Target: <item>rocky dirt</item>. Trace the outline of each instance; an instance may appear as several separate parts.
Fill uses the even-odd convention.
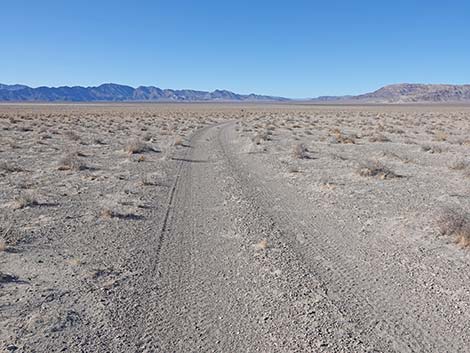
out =
[[[317,106],[297,105],[102,105],[0,105],[0,348],[7,352],[359,352],[466,352],[470,346],[469,323],[470,258],[467,247],[470,242],[470,108],[437,106]]]

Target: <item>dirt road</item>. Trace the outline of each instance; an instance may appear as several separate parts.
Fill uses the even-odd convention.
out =
[[[334,203],[329,199],[311,200],[300,189],[271,174],[269,166],[244,151],[236,130],[237,121],[205,127],[194,134],[187,146],[179,148],[173,159],[177,165],[177,175],[168,192],[168,200],[158,200],[162,207],[155,211],[154,218],[135,230],[135,240],[131,247],[117,246],[125,256],[121,272],[105,271],[97,272],[80,293],[73,296],[66,291],[35,303],[49,313],[55,309],[47,303],[58,303],[57,308],[74,308],[61,315],[62,324],[45,333],[19,336],[26,345],[11,346],[10,351],[137,352],[468,352],[470,346],[469,321],[470,270],[466,260],[445,256],[431,247],[411,245],[405,238],[376,235],[367,227],[371,206],[365,198],[355,197],[344,203]],[[43,324],[27,319],[26,326]]]
[[[253,352],[295,351],[356,352],[364,351],[435,352],[465,352],[470,346],[468,331],[468,272],[454,271],[444,258],[432,258],[418,249],[406,249],[390,240],[364,237],[357,221],[357,210],[350,205],[333,214],[323,203],[313,204],[264,173],[264,166],[251,163],[236,147],[235,123],[229,123],[205,129],[195,135],[181,161],[181,168],[172,198],[168,216],[155,257],[155,267],[148,277],[148,282],[154,284],[154,292],[143,293],[142,300],[143,311],[146,315],[139,339],[139,351],[212,351]],[[460,291],[448,293],[449,283]]]

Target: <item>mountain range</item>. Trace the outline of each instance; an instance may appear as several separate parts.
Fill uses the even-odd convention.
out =
[[[54,102],[101,102],[118,101],[122,102],[133,101],[287,101],[287,98],[250,94],[246,95],[234,93],[226,90],[216,90],[212,92],[201,91],[185,89],[181,90],[166,89],[150,86],[142,86],[135,88],[129,86],[110,83],[94,87],[69,86],[55,87],[41,87],[33,88],[23,85],[10,85],[0,84],[0,101],[31,101]]]
[[[212,92],[185,89],[181,90],[169,89],[163,89],[152,86],[140,86],[136,88],[124,85],[109,83],[95,87],[69,86],[55,87],[41,87],[33,88],[18,84],[10,85],[0,84],[0,101],[70,102],[141,102],[145,101],[156,102],[160,101],[165,102],[177,101],[182,102],[212,101],[235,102],[284,102],[293,100],[287,98],[253,94],[239,94],[225,90],[216,90]],[[373,92],[358,95],[338,96],[323,96],[312,99],[305,100],[314,103],[334,103],[338,104],[361,103],[383,103],[387,104],[400,103],[470,103],[470,85],[430,84],[417,84],[404,83],[385,86]]]
[[[356,103],[466,103],[470,103],[470,85],[431,84],[418,84],[402,83],[385,86],[373,92],[354,96],[325,96],[312,99],[313,102]]]

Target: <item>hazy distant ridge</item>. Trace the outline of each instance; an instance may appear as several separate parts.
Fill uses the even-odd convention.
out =
[[[353,102],[376,103],[423,103],[456,102],[470,102],[470,85],[431,84],[415,84],[403,83],[385,86],[373,92],[354,96],[320,97],[313,99],[313,101],[322,102]]]
[[[66,86],[62,87],[43,87],[33,88],[22,85],[8,85],[0,84],[0,101],[44,101],[48,102],[61,101],[83,102],[104,101],[288,101],[286,98],[252,94],[244,95],[235,93],[225,90],[216,90],[212,92],[189,90],[185,90],[161,89],[157,87],[149,86],[142,86],[135,88],[128,86],[116,84],[105,84],[95,87],[84,87],[78,86],[70,87]]]

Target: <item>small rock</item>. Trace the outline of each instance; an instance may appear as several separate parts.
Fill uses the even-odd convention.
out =
[[[18,349],[18,347],[17,346],[13,344],[8,344],[10,345],[7,345],[6,349],[11,352],[12,352]]]

